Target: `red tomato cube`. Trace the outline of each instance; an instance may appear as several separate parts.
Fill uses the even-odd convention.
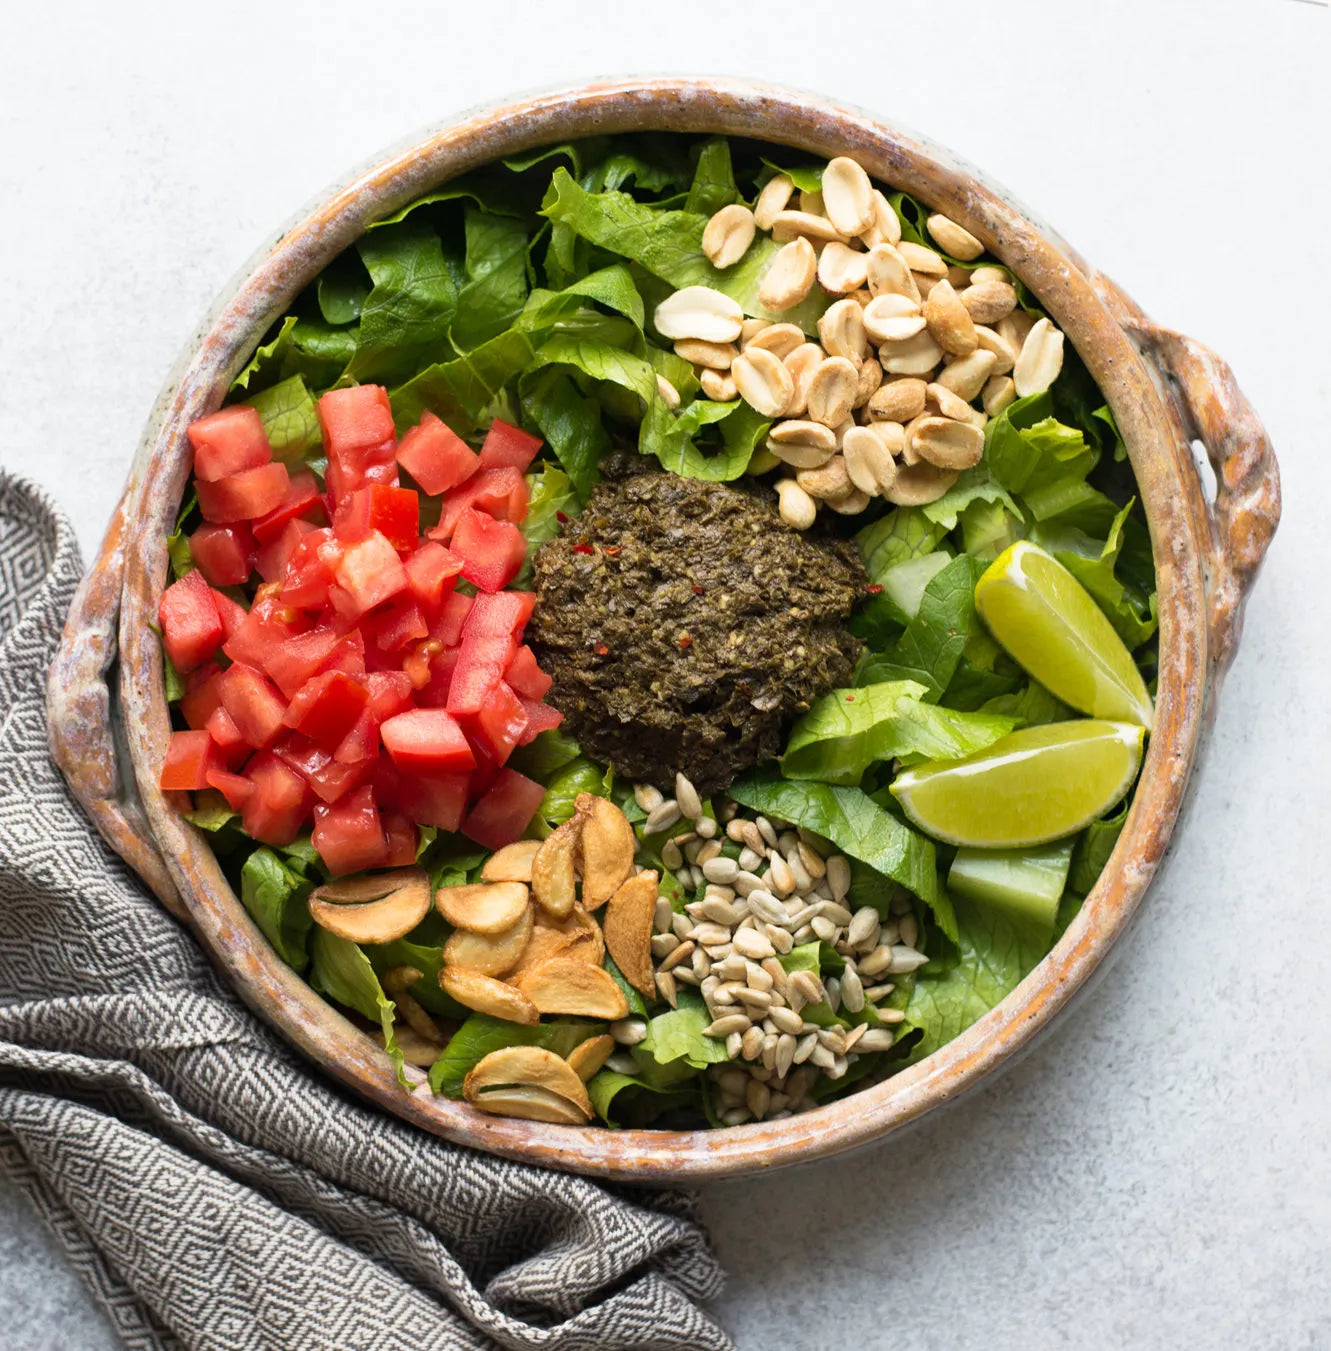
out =
[[[233,811],[241,811],[254,793],[254,783],[245,776],[225,771],[218,770],[209,772],[207,776],[209,786],[221,793]]]
[[[223,625],[223,643],[229,642],[238,631],[248,617],[248,612],[244,606],[219,591],[213,590],[213,598]]]
[[[516,647],[518,638],[534,610],[536,599],[535,592],[504,591],[500,593],[477,595],[460,633],[462,638],[501,637],[512,638]]]
[[[462,576],[483,591],[491,593],[501,591],[520,571],[526,555],[526,541],[520,530],[509,522],[494,519],[470,507],[460,514],[451,542],[451,550],[463,559]]]
[[[380,721],[367,706],[335,750],[334,759],[342,764],[359,764],[366,761],[372,762],[377,758],[381,743],[380,730]]]
[[[390,868],[406,867],[414,865],[416,861],[419,837],[416,825],[405,816],[396,812],[380,812],[387,848],[387,856],[383,866]]]
[[[393,716],[411,707],[413,686],[409,677],[400,670],[370,673],[364,680],[370,695],[367,710],[381,723]]]
[[[462,823],[462,833],[483,847],[496,850],[521,838],[543,799],[545,790],[542,786],[511,769],[504,768],[494,778],[486,792],[473,807]]]
[[[542,440],[500,419],[494,419],[488,431],[479,456],[479,469],[484,470],[495,468],[513,467],[525,473],[542,446]]]
[[[407,574],[390,541],[376,531],[362,539],[345,545],[334,570],[338,588],[330,592],[330,600],[346,617],[354,619],[407,588]]]
[[[304,779],[271,752],[262,752],[252,758],[246,769],[246,775],[254,786],[248,801],[242,807],[242,827],[249,836],[264,843],[280,846],[290,844],[300,832],[310,809],[311,793]]]
[[[440,495],[470,477],[478,467],[480,459],[449,426],[427,409],[423,414],[420,423],[405,434],[397,448],[396,460],[429,495]]]
[[[313,844],[334,877],[382,866],[387,857],[388,847],[379,812],[371,788],[363,785],[336,804],[317,804],[314,808]]]
[[[335,567],[342,554],[342,546],[334,537],[330,528],[320,528],[312,531],[301,539],[289,557],[282,580],[281,598],[286,605],[307,608],[318,608],[328,603],[329,590],[335,583]]]
[[[504,678],[516,693],[525,699],[537,702],[543,699],[553,683],[552,678],[540,669],[534,654],[528,645],[519,647],[504,674]]]
[[[470,507],[494,517],[519,524],[525,519],[529,500],[529,488],[523,472],[511,466],[479,471],[470,479],[447,494],[442,505],[439,524],[428,532],[430,538],[447,544],[463,511]]]
[[[437,621],[431,626],[431,636],[446,647],[455,647],[460,643],[464,626],[477,598],[468,594],[453,592],[446,596]]]
[[[208,663],[189,674],[186,681],[187,691],[177,705],[189,728],[196,730],[205,730],[207,720],[220,704],[216,689],[215,678],[221,669],[214,663]]]
[[[423,707],[446,707],[449,687],[460,658],[460,649],[443,649],[433,654],[428,663],[423,681],[417,690],[417,703]]]
[[[515,747],[522,743],[528,728],[528,718],[523,703],[501,678],[483,706],[471,721],[471,727],[484,742],[487,750],[496,764],[503,765]]]
[[[472,715],[480,712],[496,690],[512,652],[511,643],[499,637],[465,641],[461,647],[448,687],[445,709],[454,716]]]
[[[257,542],[262,543],[279,535],[290,521],[298,519],[308,520],[316,524],[326,519],[325,504],[313,472],[308,469],[301,469],[289,474],[289,483],[286,496],[274,509],[253,522],[253,533]]]
[[[325,749],[334,750],[357,722],[368,701],[368,691],[363,684],[340,671],[330,671],[312,677],[293,697],[283,719],[285,725],[303,733]]]
[[[403,559],[411,592],[422,609],[429,617],[437,614],[444,601],[445,594],[453,591],[462,569],[462,559],[437,542],[427,540]]]
[[[474,768],[475,758],[463,730],[451,715],[443,709],[419,708],[398,714],[383,723],[380,730],[383,743],[398,770],[406,775],[448,773]]]
[[[466,812],[471,776],[465,773],[427,775],[417,774],[399,776],[397,783],[397,801],[399,809],[422,826],[431,826],[449,833],[457,831]],[[376,775],[376,790],[380,782],[380,775]]]
[[[260,587],[248,613],[235,632],[227,637],[222,651],[234,661],[266,670],[268,661],[287,640],[308,630],[312,625],[310,620],[282,603],[275,586]]]
[[[205,729],[214,742],[227,769],[239,768],[249,757],[251,748],[226,710],[220,703],[206,719]]]
[[[202,573],[196,569],[165,589],[159,605],[159,622],[162,629],[164,649],[176,670],[183,674],[190,672],[214,655],[223,638],[223,626],[211,589]]]
[[[383,608],[363,618],[360,623],[366,640],[381,652],[396,653],[410,641],[428,636],[429,628],[416,601],[408,592],[387,603]]]
[[[296,732],[276,742],[272,751],[290,768],[300,775],[316,797],[322,802],[335,802],[371,779],[375,768],[374,760],[353,763],[339,762],[334,755]]]
[[[286,704],[276,688],[260,670],[238,662],[217,676],[217,690],[220,702],[248,745],[260,750],[270,745],[282,730]]]
[[[318,401],[317,410],[322,430],[325,451],[329,458],[342,458],[347,452],[364,451],[396,436],[387,389],[378,385],[361,385],[327,392]]]
[[[197,480],[211,482],[267,464],[272,458],[270,445],[259,414],[253,407],[238,405],[222,409],[191,424],[186,431],[194,453],[194,473]]]
[[[273,511],[284,499],[289,489],[289,478],[286,466],[278,461],[238,472],[212,482],[196,480],[200,511],[206,521],[225,524],[251,520]]]
[[[264,668],[286,698],[291,699],[323,666],[341,640],[336,630],[326,625],[321,625],[305,633],[293,635],[275,646],[265,659]]]
[[[399,553],[407,553],[415,548],[419,538],[419,496],[414,490],[372,483],[354,491],[337,504],[334,529],[339,539],[345,542],[363,538],[372,531],[380,532]]]
[[[289,560],[306,536],[317,531],[312,523],[302,520],[290,520],[278,535],[271,537],[256,550],[255,567],[261,577],[267,582],[283,584]]]
[[[219,525],[204,523],[189,536],[190,551],[196,565],[212,587],[242,585],[247,581],[254,562],[255,540],[248,524]]]
[[[562,724],[564,717],[562,713],[547,704],[524,699],[521,700],[528,721],[526,730],[518,744],[525,745],[534,740],[541,732],[554,729]]]
[[[354,629],[341,639],[325,663],[323,669],[327,671],[338,670],[364,683],[366,675],[365,647],[363,637],[358,629]]]
[[[164,791],[194,791],[208,788],[208,773],[226,769],[218,748],[206,731],[173,731],[159,777],[159,787]]]

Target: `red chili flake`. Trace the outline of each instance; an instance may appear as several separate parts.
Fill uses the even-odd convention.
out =
[[[607,655],[609,651],[608,645],[603,642],[595,643],[593,650],[596,655],[601,656]]]
[[[622,546],[602,546],[601,551],[604,555],[611,556],[616,556],[622,552]]]
[[[703,595],[703,586],[696,584],[691,584],[691,592],[696,595]]]
[[[845,702],[849,703],[855,701],[855,696],[852,694],[847,694],[845,697]]]
[[[866,585],[865,590],[867,594],[874,595],[880,594],[883,590],[883,586],[880,584],[875,584],[871,583]]]
[[[592,555],[597,551],[589,544],[583,542],[572,545],[572,552],[581,554]]]
[[[557,520],[560,524],[567,524],[571,518],[566,513],[561,510],[557,510],[556,514]]]
[[[693,639],[690,635],[686,634],[679,639],[679,645],[682,650],[686,650],[693,644]]]

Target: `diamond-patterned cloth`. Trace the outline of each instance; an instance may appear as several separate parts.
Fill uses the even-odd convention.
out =
[[[490,1348],[724,1350],[731,1341],[696,1302],[717,1295],[723,1278],[687,1195],[623,1190],[520,1166],[451,1146],[368,1106],[317,1074],[243,1008],[193,942],[90,828],[48,757],[43,680],[81,569],[70,526],[37,488],[0,473],[0,1164],[27,1191],[129,1346],[300,1349]]]

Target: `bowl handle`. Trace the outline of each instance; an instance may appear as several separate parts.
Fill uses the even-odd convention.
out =
[[[171,913],[188,922],[188,915],[153,840],[131,774],[124,773],[116,735],[120,711],[111,690],[124,568],[124,543],[132,484],[117,506],[95,562],[76,591],[47,680],[47,719],[52,756],[76,797],[109,845],[134,869]]]
[[[1171,415],[1186,451],[1199,441],[1216,475],[1215,496],[1206,507],[1206,525],[1210,534],[1208,566],[1209,658],[1217,676],[1232,662],[1242,630],[1244,604],[1281,518],[1280,476],[1273,447],[1254,408],[1240,390],[1232,368],[1206,345],[1152,322],[1113,282],[1098,274],[1092,278],[1097,290],[1157,373]]]

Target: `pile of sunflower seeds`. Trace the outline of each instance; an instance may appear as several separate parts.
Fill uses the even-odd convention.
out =
[[[851,863],[813,834],[756,815],[747,817],[733,801],[719,807],[720,823],[706,816],[693,784],[679,774],[673,800],[649,786],[638,786],[634,796],[648,816],[645,829],[654,834],[682,825],[662,846],[662,860],[689,893],[704,888],[702,897],[675,914],[667,897],[658,901],[651,946],[659,992],[673,1007],[681,984],[697,987],[712,1019],[706,1033],[724,1041],[730,1064],[711,1067],[724,1124],[781,1117],[813,1106],[809,1093],[820,1074],[839,1079],[860,1054],[889,1050],[902,1013],[883,1004],[894,988],[891,977],[914,971],[928,960],[918,949],[918,925],[908,899],[898,899],[886,921],[874,907],[851,908]],[[814,940],[832,945],[845,962],[844,971],[824,981],[813,971],[787,972],[779,958]],[[801,1011],[816,1004],[855,1015],[872,1008],[883,1026],[823,1027],[804,1018]]]
[[[746,317],[736,300],[713,288],[691,285],[672,294],[654,312],[655,327],[694,368],[706,398],[722,401],[741,399],[774,422],[767,439],[768,462],[784,470],[776,485],[782,519],[796,529],[808,529],[822,506],[841,514],[859,514],[877,496],[899,506],[922,505],[940,498],[983,455],[983,426],[1017,398],[1047,390],[1062,369],[1064,336],[1048,319],[1021,310],[1009,270],[983,261],[984,245],[954,220],[935,212],[925,226],[938,249],[902,239],[901,224],[888,200],[854,159],[837,156],[823,170],[821,192],[797,191],[789,176],[779,173],[764,186],[752,209],[739,203],[724,207],[708,221],[702,246],[713,265],[722,271],[739,263],[762,231],[781,244],[763,278],[758,298],[769,314],[791,311],[818,289],[834,298],[817,322],[818,342],[795,323]],[[660,391],[669,407],[679,406],[679,393],[665,381]]]

